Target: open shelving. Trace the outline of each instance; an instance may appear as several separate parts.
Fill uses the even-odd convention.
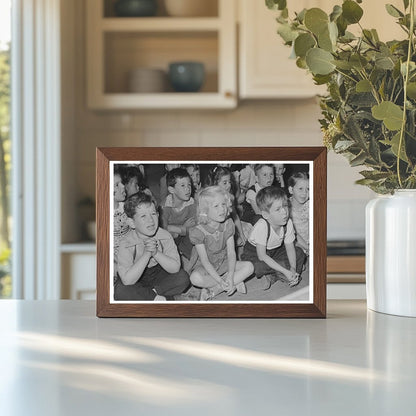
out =
[[[233,108],[237,105],[236,77],[236,30],[235,3],[228,0],[218,0],[218,16],[185,18],[164,16],[131,18],[115,17],[110,13],[108,3],[102,0],[89,0],[86,5],[87,9],[87,99],[88,107],[92,109],[140,109],[169,108]],[[198,93],[178,93],[168,88],[163,93],[133,93],[128,91],[127,80],[129,71],[139,68],[163,69],[167,74],[169,63],[179,61],[198,61],[204,63],[206,75],[204,85]]]

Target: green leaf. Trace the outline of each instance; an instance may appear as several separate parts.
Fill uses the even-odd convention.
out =
[[[278,33],[286,43],[289,43],[296,39],[297,35],[298,37],[298,32],[292,29],[292,27],[288,24],[280,24],[277,31]]]
[[[356,91],[360,93],[361,92],[371,92],[371,83],[367,80],[366,79],[359,81],[356,85]]]
[[[286,8],[287,4],[286,0],[265,0],[265,3],[268,8],[272,10],[282,10]]]
[[[362,56],[358,54],[353,54],[355,55],[352,55],[349,61],[353,67],[359,70],[363,69],[368,63],[366,59]]]
[[[338,17],[342,15],[342,7],[338,5],[334,5],[332,13],[329,16],[331,22],[335,22],[338,18]]]
[[[375,170],[372,170],[368,171],[363,171],[359,172],[364,178],[369,179],[376,180],[385,179],[391,175],[391,173],[389,172],[380,172]]]
[[[329,75],[323,75],[315,74],[313,77],[313,79],[316,85],[321,85],[329,83],[331,79],[331,76]]]
[[[305,58],[301,57],[299,57],[296,59],[296,63],[297,67],[301,68],[302,69],[308,69]]]
[[[353,67],[352,66],[348,61],[338,60],[333,60],[332,63],[338,68],[342,70],[349,70]]]
[[[319,34],[318,37],[318,44],[320,48],[325,50],[329,52],[333,52],[334,50],[334,46],[330,36],[329,30],[328,26],[327,29]]]
[[[333,45],[336,46],[338,35],[338,28],[336,24],[337,23],[331,22],[328,24],[329,34],[330,38]]]
[[[366,29],[363,29],[362,34],[363,32],[363,36],[366,42],[370,44],[374,44],[375,42],[374,38],[373,40],[373,35],[371,31]]]
[[[390,142],[391,150],[397,158],[399,151],[400,136],[400,132],[399,131],[397,134],[393,136],[392,140]],[[403,139],[402,145],[400,150],[400,154],[399,158],[404,161],[407,162],[409,161],[406,154],[405,147],[405,142]]]
[[[416,100],[416,82],[411,82],[407,84],[407,96],[408,98]]]
[[[306,55],[306,62],[310,70],[313,74],[317,74],[324,75],[331,73],[335,69],[335,65],[332,63],[333,59],[333,55],[329,52],[323,50],[319,48],[313,48],[308,51]]]
[[[304,8],[304,9],[300,10],[302,11],[298,13],[296,13],[296,18],[299,22],[303,23],[304,21],[305,15],[307,11],[308,10]]]
[[[342,5],[342,9],[343,11],[342,15],[349,24],[353,24],[359,22],[363,14],[363,9],[354,1],[350,0],[346,0]]]
[[[404,15],[401,11],[394,6],[390,4],[386,4],[385,7],[388,13],[389,14],[394,17],[399,18],[399,17],[403,17]]]
[[[345,18],[341,15],[337,20],[336,22],[337,24],[338,30],[340,34],[340,36],[343,36],[345,33],[348,26],[348,23]]]
[[[289,9],[285,8],[281,11],[280,17],[284,19],[288,19],[288,10]]]
[[[384,101],[379,104],[372,107],[372,116],[378,120],[382,120],[387,129],[394,131],[401,129],[403,113],[403,111],[400,106],[397,105],[390,101]]]
[[[316,35],[318,35],[323,32],[327,29],[328,20],[328,16],[322,9],[318,8],[312,8],[307,10],[305,14],[304,23],[309,30]]]
[[[316,44],[316,42],[314,38],[311,34],[307,33],[301,33],[295,40],[294,45],[294,49],[297,57],[305,57],[309,49],[313,48]]]
[[[379,42],[380,41],[379,38],[378,34],[376,29],[371,29],[371,31],[373,38],[376,42]]]
[[[348,105],[363,108],[370,108],[375,105],[377,104],[377,103],[372,93],[367,92],[359,93],[354,93],[356,92],[349,94],[348,101]]]
[[[375,60],[375,64],[378,68],[386,70],[393,70],[395,64],[392,58],[393,57],[378,56]]]
[[[405,10],[409,7],[409,0],[403,0],[403,2]]]
[[[367,157],[365,153],[363,152],[362,151],[359,155],[354,158],[350,160],[350,165],[351,167],[355,167],[361,165],[366,161]]]
[[[359,149],[362,149],[366,147],[366,140],[362,128],[361,129],[362,121],[358,114],[349,117],[346,121],[344,127],[344,132],[347,137],[358,145]]]
[[[406,62],[402,62],[400,66],[400,71],[403,77],[406,75]],[[416,64],[414,62],[410,62],[409,65],[409,73],[412,73],[416,68]]]
[[[354,142],[349,140],[338,140],[335,145],[334,147],[334,151],[337,152],[343,152],[347,150],[352,146],[354,145]]]
[[[348,43],[356,39],[356,36],[352,33],[346,30],[343,36],[339,38],[339,41],[344,43]],[[339,31],[339,27],[337,24],[337,28]]]
[[[379,145],[378,141],[373,134],[370,138],[369,148],[369,152],[376,166],[379,166],[381,161],[381,157]]]
[[[355,180],[355,184],[359,185],[368,186],[372,185],[375,181],[372,179],[360,179],[356,181]]]
[[[392,74],[394,79],[397,80],[400,76],[401,78],[401,71],[400,73],[401,65],[399,60],[398,60],[395,65]]]

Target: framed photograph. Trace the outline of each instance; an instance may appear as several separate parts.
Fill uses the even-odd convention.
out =
[[[301,318],[324,318],[326,314],[326,240],[327,184],[326,147],[161,148],[97,148],[96,198],[97,202],[97,317],[132,317]]]

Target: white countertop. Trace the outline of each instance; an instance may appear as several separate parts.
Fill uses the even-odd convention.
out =
[[[121,415],[299,415],[416,415],[416,319],[391,316],[368,311],[363,301],[329,301],[327,320],[229,319],[101,319],[95,318],[95,301],[0,301],[0,415],[8,416]]]

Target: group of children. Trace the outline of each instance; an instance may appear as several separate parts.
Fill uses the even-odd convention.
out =
[[[142,165],[120,165],[114,166],[114,300],[211,300],[224,291],[229,296],[236,292],[247,293],[245,281],[254,274],[258,279],[263,278],[265,291],[278,280],[284,280],[290,287],[298,284],[309,250],[309,178],[306,172],[295,172],[285,181],[285,165],[259,164],[243,166],[223,164],[204,166],[195,164],[181,165],[175,164],[165,165],[166,174],[161,178],[159,195],[153,195],[148,186]],[[202,166],[205,170],[201,181]]]

